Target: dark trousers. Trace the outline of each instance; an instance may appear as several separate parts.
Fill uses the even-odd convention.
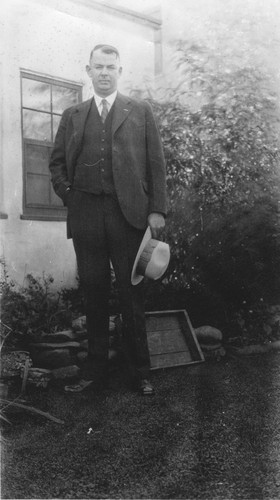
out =
[[[76,254],[80,281],[84,291],[89,345],[88,352],[87,376],[91,376],[105,371],[108,363],[109,333],[109,299],[111,280],[110,260],[113,266],[119,291],[123,326],[123,336],[125,349],[130,367],[135,370],[135,374],[146,378],[149,371],[150,363],[145,322],[143,284],[131,286],[131,270],[144,232],[129,225],[123,215],[116,199],[109,195],[96,195],[72,189],[69,195],[68,208],[69,222]]]

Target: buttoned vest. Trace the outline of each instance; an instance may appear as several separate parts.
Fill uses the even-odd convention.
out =
[[[73,188],[79,190],[96,194],[103,194],[101,193],[111,194],[115,193],[112,168],[112,120],[114,105],[112,107],[103,125],[94,99],[92,99],[92,104],[86,121],[83,138],[81,151],[77,159],[73,184]]]

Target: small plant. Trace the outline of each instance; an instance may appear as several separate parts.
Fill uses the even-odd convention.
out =
[[[22,348],[27,347],[29,342],[33,340],[40,334],[44,332],[50,333],[71,325],[72,315],[61,299],[61,293],[53,292],[52,285],[54,280],[52,276],[46,276],[44,273],[42,278],[35,277],[31,274],[28,274],[25,279],[25,285],[21,287],[17,286],[14,281],[10,279],[4,262],[2,260],[2,277],[0,285],[1,295],[1,339],[6,338],[5,346],[10,347],[20,346]],[[10,334],[6,337],[7,330]]]
[[[82,288],[79,280],[77,277],[77,285],[69,288],[63,288],[61,291],[61,299],[63,303],[66,307],[72,314],[74,318],[84,313],[84,297]]]

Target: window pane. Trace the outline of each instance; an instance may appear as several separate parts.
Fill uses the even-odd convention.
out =
[[[26,159],[26,168],[28,173],[49,174],[49,154],[47,146],[42,146],[34,144],[25,144]]]
[[[61,113],[67,108],[78,103],[78,92],[77,90],[64,87],[55,85],[53,85],[52,92],[53,112],[56,113]]]
[[[50,99],[50,85],[46,83],[41,82],[24,78],[23,77],[22,82],[23,106],[26,107],[40,110],[51,111],[50,104],[51,100]]]
[[[23,134],[24,138],[34,139],[39,140],[47,141],[51,142],[51,115],[34,111],[27,110],[23,110]]]
[[[45,206],[49,206],[50,184],[48,176],[32,174],[27,174],[26,198],[26,202],[27,206],[34,205]]]
[[[24,197],[25,201],[24,210],[24,216],[44,216],[52,218],[58,216],[64,218],[67,211],[59,197],[55,194],[50,180],[49,163],[50,155],[63,111],[67,108],[79,103],[81,99],[81,90],[79,86],[56,81],[49,78],[40,77],[41,82],[35,74],[29,79],[29,75],[22,73],[22,120],[24,151]]]
[[[53,115],[53,141],[54,141],[57,131],[61,118],[61,116],[59,115]]]

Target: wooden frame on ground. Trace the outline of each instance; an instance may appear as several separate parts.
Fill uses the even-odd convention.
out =
[[[152,370],[204,362],[204,357],[198,342],[193,328],[186,310],[170,310],[168,311],[155,311],[146,313],[146,323],[148,343],[151,365]]]

